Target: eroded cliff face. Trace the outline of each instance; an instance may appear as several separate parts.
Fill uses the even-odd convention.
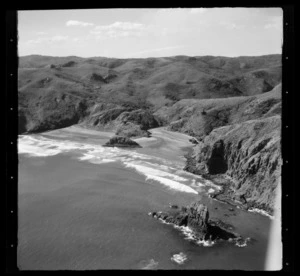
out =
[[[245,205],[247,208],[252,207],[260,208],[272,213],[274,209],[275,192],[280,180],[282,162],[281,157],[281,115],[276,115],[267,118],[251,120],[238,124],[230,125],[214,129],[202,142],[195,146],[193,154],[189,156],[187,161],[186,170],[194,173],[212,176],[221,174],[230,177],[229,186],[226,190],[227,196],[234,201],[238,201]]]

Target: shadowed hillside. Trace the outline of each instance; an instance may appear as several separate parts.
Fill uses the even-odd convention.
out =
[[[276,115],[281,114],[281,84],[279,84],[271,91],[266,93],[253,96],[247,96],[218,99],[211,99],[197,100],[187,99],[181,100],[169,107],[166,106],[161,108],[154,113],[157,117],[167,125],[169,130],[178,131],[185,133],[200,139],[209,134],[213,129],[227,125],[244,122],[248,120],[264,118]]]

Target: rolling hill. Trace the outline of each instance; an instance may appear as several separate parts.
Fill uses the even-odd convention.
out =
[[[183,99],[210,99],[247,96],[260,94],[270,91],[281,82],[281,55],[274,55],[255,57],[242,57],[234,58],[206,56],[202,57],[193,57],[181,56],[161,58],[133,59],[118,59],[97,57],[93,58],[34,56],[19,57],[18,87],[21,122],[20,131],[36,131],[55,128],[56,121],[59,127],[67,126],[83,119],[87,114],[94,115],[91,111],[97,109],[98,104],[108,106],[110,110],[112,106],[126,110],[143,108],[150,109],[154,112],[163,107],[170,106]]]

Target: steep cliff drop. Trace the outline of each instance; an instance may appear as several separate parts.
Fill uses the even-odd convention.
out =
[[[282,160],[281,159],[281,144],[280,139],[281,117],[277,115],[268,118],[257,120],[252,120],[239,124],[230,125],[213,130],[202,142],[195,146],[194,151],[187,159],[185,170],[202,175],[223,187],[222,191],[211,195],[214,198],[249,209],[254,208],[262,209],[272,215],[275,207],[275,192],[280,180]]]

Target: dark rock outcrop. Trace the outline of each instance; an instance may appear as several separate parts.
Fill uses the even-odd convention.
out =
[[[109,74],[105,75],[103,79],[106,81],[104,82],[108,82],[107,83],[115,79],[116,77],[117,79],[117,74],[113,73],[107,73]]]
[[[118,136],[114,136],[105,144],[102,146],[109,147],[131,147],[129,148],[142,147],[139,144],[132,140],[126,137]]]
[[[58,64],[51,64],[50,67],[52,69],[61,69],[62,66]]]
[[[61,65],[61,67],[72,67],[76,65],[76,62],[74,61],[69,61]]]
[[[199,201],[193,203],[189,206],[167,212],[153,212],[152,216],[158,219],[160,219],[167,223],[170,223],[179,226],[187,226],[192,229],[196,238],[200,240],[218,240],[241,239],[240,235],[237,234],[231,231],[234,227],[225,223],[220,220],[216,219],[210,220],[209,215],[208,208]]]
[[[106,79],[105,79],[99,74],[93,73],[90,78],[91,81],[94,81],[106,83]]]
[[[188,140],[190,141],[188,142],[192,142],[191,143],[196,145],[196,144],[200,143],[194,138],[192,138]]]
[[[115,125],[114,120],[115,120],[119,117],[118,116],[129,109],[121,107],[120,106],[116,106],[112,107],[107,106],[98,112],[92,112],[88,119],[85,122],[86,125],[89,125],[100,129],[103,128],[110,129],[114,129]]]
[[[74,97],[71,95],[66,96],[64,95],[60,95],[54,92],[50,93],[50,92],[36,99],[33,98],[31,102],[19,108],[19,128],[20,134],[23,132],[38,132],[50,130],[60,128],[67,127],[78,123],[86,116],[87,104],[85,98]]]
[[[151,115],[153,114],[147,110],[139,109],[136,110],[129,106],[123,106],[115,104],[97,104],[89,109],[90,113],[89,117],[83,123],[88,127],[96,128],[102,130],[114,131],[116,135],[130,138],[133,137],[149,137],[150,133],[148,129],[160,126],[160,122],[156,120],[155,116]]]
[[[120,136],[124,136],[129,138],[133,137],[137,138],[138,137],[150,137],[151,133],[149,131],[145,130],[142,129],[140,125],[134,124],[130,122],[127,123],[119,125],[116,130],[115,134]]]
[[[129,122],[140,126],[142,130],[146,130],[157,127],[159,126],[159,122],[157,121],[155,117],[150,111],[141,109],[137,109],[139,110],[136,110],[124,112],[119,116],[117,120],[118,122],[123,124]]]

